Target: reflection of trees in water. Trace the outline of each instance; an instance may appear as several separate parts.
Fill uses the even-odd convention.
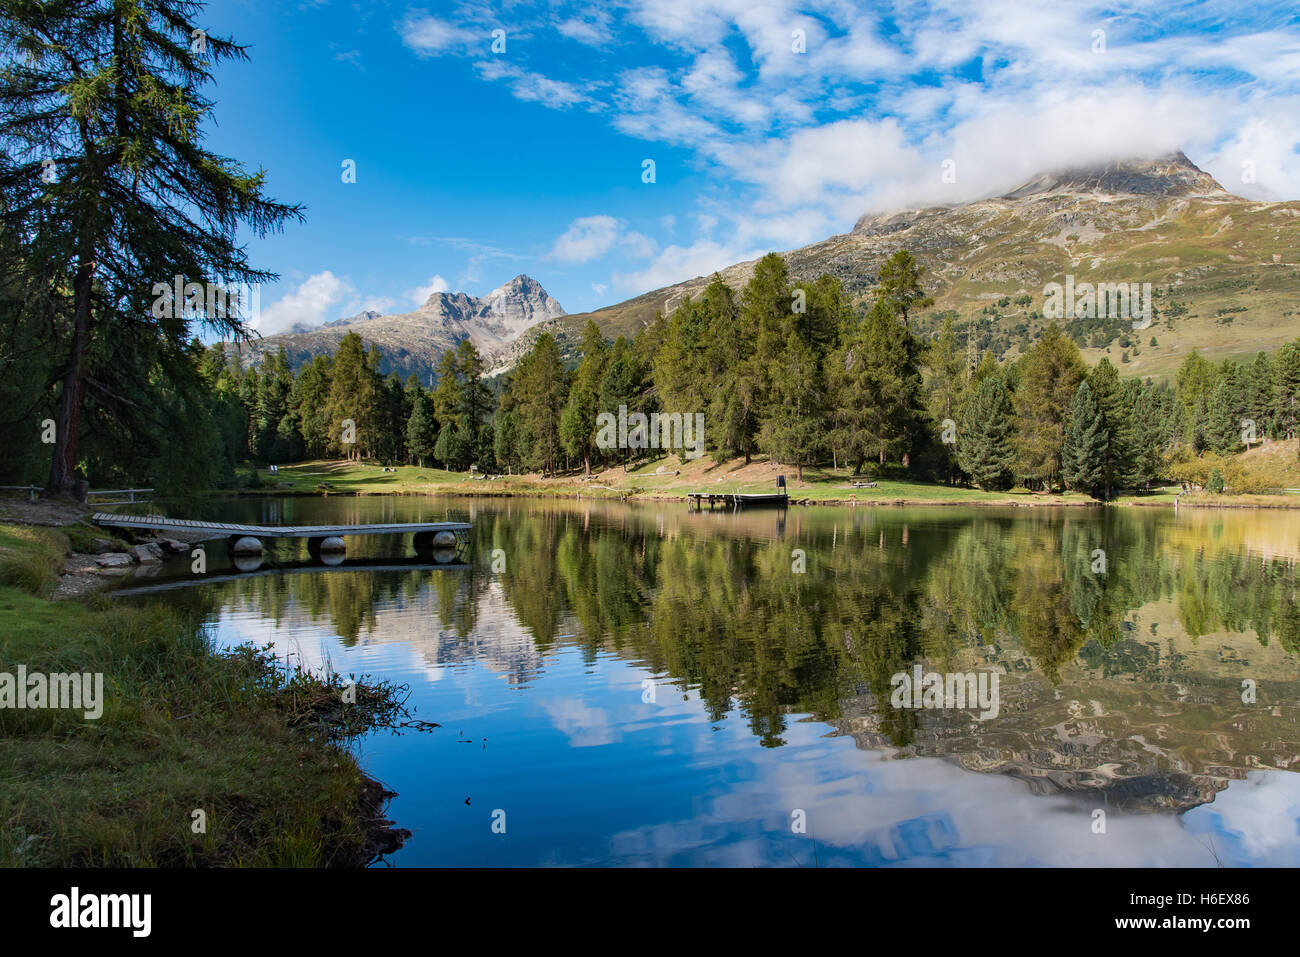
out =
[[[1300,615],[1295,608],[1295,566],[1249,556],[1235,544],[1208,545],[1204,536],[1168,533],[1167,516],[1116,511],[1025,514],[965,512],[909,529],[907,512],[856,513],[845,527],[795,519],[773,542],[752,517],[743,524],[678,521],[661,532],[661,521],[630,511],[538,507],[478,511],[471,536],[472,569],[454,573],[337,573],[256,578],[220,586],[227,596],[247,600],[278,623],[292,602],[316,619],[328,619],[347,642],[376,627],[375,608],[432,594],[441,627],[464,639],[475,632],[484,597],[494,581],[541,654],[563,642],[579,643],[590,661],[600,652],[615,652],[698,692],[712,721],[721,721],[738,708],[765,746],[779,746],[790,713],[810,713],[825,721],[840,717],[841,701],[871,693],[883,733],[898,746],[912,741],[921,723],[917,712],[890,708],[890,677],[924,657],[954,671],[959,655],[984,646],[1023,650],[1039,673],[1055,685],[1063,668],[1081,658],[1122,670],[1121,657],[1104,655],[1121,641],[1129,612],[1155,600],[1175,601],[1183,628],[1192,639],[1216,631],[1257,631],[1262,645],[1276,637],[1286,652],[1300,653]],[[792,572],[792,548],[807,553],[807,573]],[[504,550],[506,570],[491,573],[493,550]],[[1106,572],[1094,571],[1095,549],[1105,552]]]

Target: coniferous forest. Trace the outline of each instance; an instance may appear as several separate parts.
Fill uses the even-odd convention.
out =
[[[243,367],[229,343],[185,345],[132,359],[133,376],[111,393],[86,395],[82,469],[98,484],[147,480],[171,489],[237,484],[250,463],[276,464],[331,457],[485,473],[558,473],[636,464],[665,451],[599,446],[597,420],[602,412],[704,414],[704,451],[714,460],[772,460],[801,476],[806,465],[848,469],[855,476],[887,475],[995,490],[1075,490],[1103,500],[1164,481],[1230,491],[1266,491],[1233,465],[1230,456],[1266,439],[1295,438],[1300,414],[1300,339],[1248,363],[1213,363],[1192,351],[1170,383],[1123,377],[1107,357],[1088,369],[1075,342],[1053,324],[1009,362],[986,352],[976,359],[948,319],[926,338],[914,332],[915,316],[930,305],[922,269],[906,250],[889,258],[867,303],[853,303],[830,275],[808,284],[792,280],[780,255],[767,254],[738,294],[716,276],[704,292],[643,328],[634,338],[608,341],[590,320],[573,359],[567,360],[556,337],[544,332],[509,373],[489,379],[482,356],[468,339],[441,356],[432,387],[379,372],[381,352],[350,332],[333,356],[317,356],[294,372],[283,349],[256,367]],[[32,400],[22,385],[56,369],[57,347],[6,350],[10,427],[56,413],[62,390],[57,382]],[[26,429],[32,439],[5,464],[8,481],[32,480],[43,458],[37,430]],[[21,311],[6,328],[11,337],[23,331]]]

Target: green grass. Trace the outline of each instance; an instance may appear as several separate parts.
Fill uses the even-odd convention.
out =
[[[59,570],[63,563],[63,557],[69,546],[68,536],[61,532],[49,529],[23,526],[0,526],[0,584],[17,588],[31,595],[46,597],[51,594],[58,583]]]
[[[391,717],[401,706],[391,686],[358,686],[358,706],[347,726],[336,721],[342,679],[284,672],[263,652],[248,648],[217,654],[200,625],[200,611],[159,604],[135,606],[99,597],[88,602],[52,602],[12,585],[0,586],[0,671],[103,673],[104,700],[102,717],[87,721],[82,711],[63,709],[0,709],[0,866],[311,866],[360,863],[364,839],[361,803],[362,773],[344,744],[347,738]],[[0,544],[29,541],[31,530],[0,525]],[[194,833],[195,810],[206,814],[206,833]]]

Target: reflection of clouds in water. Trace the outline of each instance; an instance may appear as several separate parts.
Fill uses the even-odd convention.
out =
[[[590,707],[577,697],[542,700],[541,706],[551,720],[554,727],[567,737],[570,747],[590,747],[610,744],[622,740],[621,730],[616,729],[606,709]]]
[[[218,647],[231,647],[248,644],[260,647],[270,646],[273,654],[283,662],[287,657],[291,666],[298,664],[316,673],[322,673],[332,664],[339,668],[336,636],[323,631],[311,622],[283,621],[279,624],[263,617],[254,609],[242,609],[237,611],[227,610],[214,625],[213,632]]]
[[[1294,866],[1300,857],[1300,774],[1281,771],[1250,771],[1245,780],[1232,781],[1226,792],[1221,792],[1213,803],[1193,809],[1185,816],[1188,829],[1214,850],[1225,865],[1253,864],[1261,866]]]
[[[856,750],[849,739],[814,739],[820,724],[790,729],[792,752],[781,756],[766,751],[754,759],[751,778],[738,788],[731,780],[698,797],[696,817],[656,824],[615,835],[610,846],[616,859],[626,856],[639,863],[813,866],[814,852],[821,867],[839,864],[998,866],[1216,866],[1205,831],[1216,829],[1214,847],[1225,864],[1243,863],[1258,854],[1271,863],[1293,862],[1300,848],[1296,825],[1300,801],[1300,776],[1275,771],[1232,783],[1207,810],[1217,818],[1210,826],[1186,826],[1174,815],[1108,813],[1106,834],[1092,833],[1092,803],[1072,796],[1034,796],[1021,781],[1004,775],[972,773],[940,758],[890,759],[882,753]],[[797,808],[807,812],[807,834],[792,833],[791,814]],[[1240,848],[1242,833],[1253,837]]]
[[[602,688],[578,695],[541,699],[538,704],[551,720],[552,725],[569,739],[569,743],[575,747],[609,744],[623,740],[624,735],[651,735],[658,746],[681,754],[682,739],[673,732],[681,726],[707,723],[707,716],[702,713],[699,695],[694,691],[686,692],[667,675],[656,675],[634,667],[609,654],[598,655],[598,662],[606,665],[592,675],[603,677]],[[710,752],[707,738],[698,737],[689,739],[693,753]],[[654,701],[643,701],[645,679],[655,683]],[[593,707],[585,703],[585,698],[598,695],[603,706]]]

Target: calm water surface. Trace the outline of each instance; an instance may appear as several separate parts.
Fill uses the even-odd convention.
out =
[[[475,525],[459,564],[417,568],[409,536],[350,539],[347,564],[335,570],[312,565],[302,543],[277,542],[259,574],[225,579],[224,548],[212,547],[204,583],[159,593],[167,600],[210,600],[213,634],[222,646],[253,641],[308,665],[408,684],[413,716],[442,725],[433,732],[373,735],[359,746],[365,768],[399,793],[389,814],[415,835],[388,863],[405,865],[1292,865],[1300,863],[1300,775],[1294,773],[1300,681],[1300,617],[1296,605],[1300,513],[1160,510],[817,509],[690,514],[684,506],[409,498],[248,499],[210,505],[212,519],[293,524],[468,519]],[[986,721],[969,709],[915,711],[892,707],[890,677],[919,663],[928,671],[999,673],[1000,711]],[[189,579],[187,561],[160,570],[159,582]]]

